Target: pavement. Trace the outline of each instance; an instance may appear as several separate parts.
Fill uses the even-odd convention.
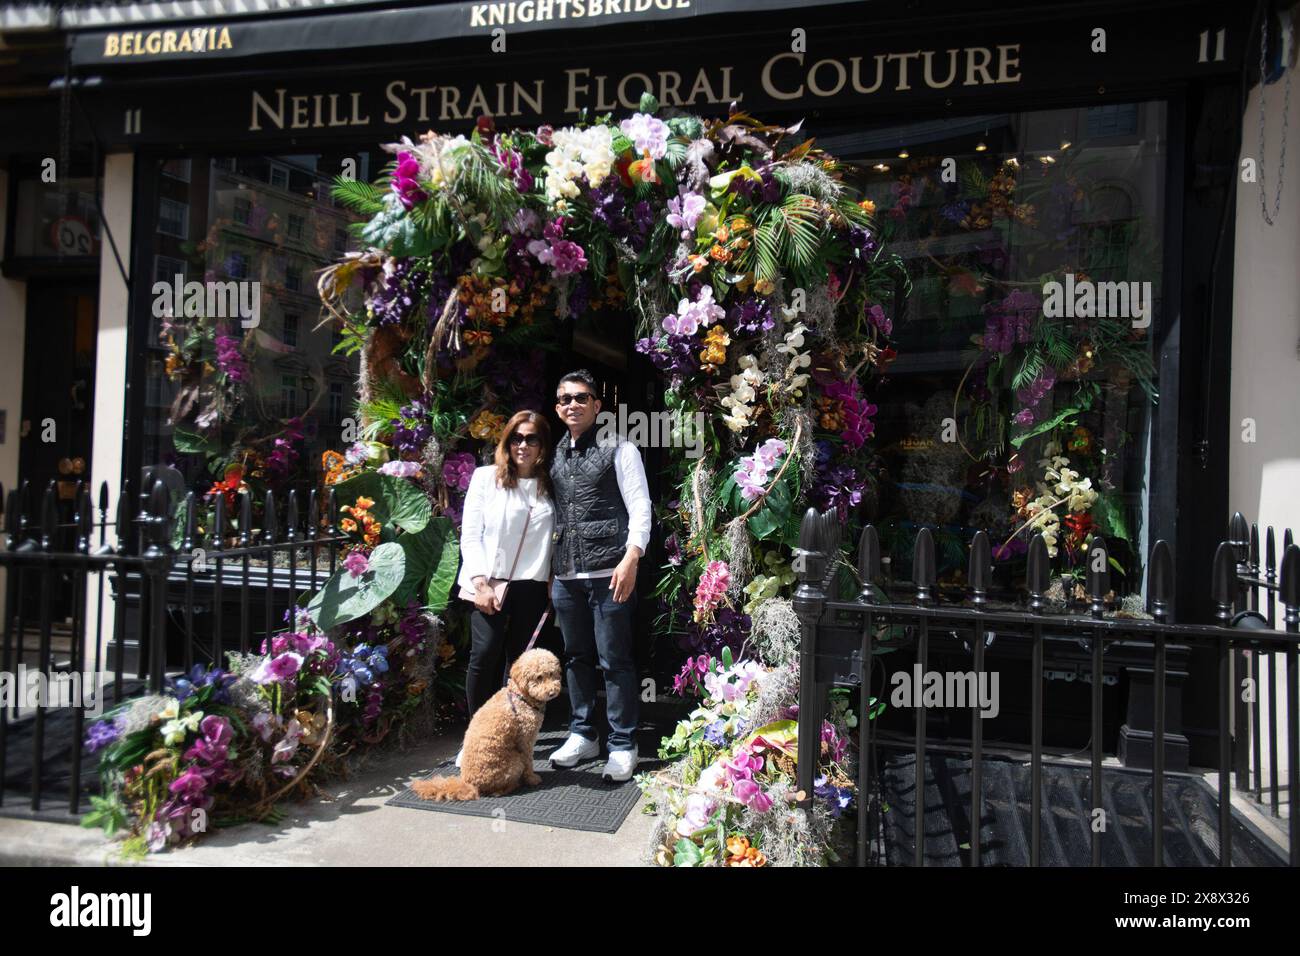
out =
[[[459,730],[413,749],[376,753],[351,779],[327,784],[316,798],[280,805],[286,816],[275,825],[247,824],[214,831],[192,846],[150,856],[141,862],[123,860],[114,844],[96,830],[41,820],[0,817],[0,866],[92,866],[115,865],[172,866],[642,866],[654,827],[654,817],[643,813],[643,796],[614,835],[383,805],[416,778],[425,776],[454,755],[461,742]]]

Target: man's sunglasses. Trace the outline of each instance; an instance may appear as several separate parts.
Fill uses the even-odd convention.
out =
[[[508,440],[508,444],[513,447],[522,444],[532,448],[540,448],[542,443],[540,438],[534,434],[524,435],[516,433],[509,436]]]
[[[562,406],[566,406],[573,402],[585,406],[594,396],[587,391],[582,393],[564,393],[557,396],[557,403]]]

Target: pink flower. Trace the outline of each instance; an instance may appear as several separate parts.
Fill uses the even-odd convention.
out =
[[[359,550],[354,550],[347,555],[343,562],[344,567],[353,578],[357,578],[369,571],[369,564],[367,556]]]
[[[404,477],[418,477],[422,469],[419,462],[397,460],[387,462],[380,467],[379,473],[387,476]]]
[[[774,806],[771,797],[764,793],[759,785],[750,779],[744,779],[736,782],[733,786],[732,791],[734,796],[742,801],[754,812],[759,814],[768,812]]]
[[[427,194],[419,187],[418,176],[421,168],[418,160],[411,152],[403,151],[398,154],[398,163],[392,177],[391,186],[406,210],[412,209],[416,204],[427,199]]]
[[[281,683],[293,677],[301,668],[304,658],[300,655],[292,652],[288,652],[273,658],[267,658],[256,668],[250,676],[250,680],[258,684]]]
[[[712,561],[706,568],[698,583],[695,598],[695,619],[697,622],[710,618],[713,610],[724,598],[731,581],[730,571],[726,562]]]
[[[684,237],[688,237],[694,230],[707,205],[705,198],[701,195],[683,189],[679,197],[669,200],[667,222],[682,231]]]
[[[443,478],[448,488],[463,492],[468,489],[476,464],[476,458],[469,452],[458,452],[445,457],[443,469]]]

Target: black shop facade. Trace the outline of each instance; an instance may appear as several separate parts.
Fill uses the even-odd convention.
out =
[[[262,304],[246,414],[252,419],[306,421],[297,482],[319,484],[322,452],[341,447],[358,368],[338,351],[339,332],[322,322],[314,274],[355,246],[351,214],[329,196],[336,175],[373,181],[392,157],[379,146],[430,130],[467,133],[486,115],[497,128],[570,125],[600,114],[631,115],[649,91],[663,107],[722,117],[732,110],[792,126],[859,171],[888,247],[906,263],[909,283],[892,318],[897,356],[876,392],[877,478],[859,506],[880,532],[890,578],[906,588],[917,528],[935,531],[941,582],[961,583],[964,547],[976,529],[1005,524],[1019,483],[1032,487],[1037,461],[1028,461],[1018,483],[989,463],[1007,459],[1006,430],[984,409],[1012,407],[972,387],[972,369],[993,303],[1024,289],[1041,293],[1045,274],[1068,263],[1077,278],[1146,289],[1146,322],[1133,337],[1149,361],[1103,372],[1078,365],[1097,385],[1063,453],[1107,492],[1126,591],[1142,593],[1145,556],[1158,538],[1171,542],[1178,567],[1207,571],[1227,514],[1227,403],[1232,261],[1229,195],[1240,135],[1239,99],[1245,27],[1219,5],[1009,4],[978,14],[958,3],[923,3],[893,10],[856,2],[787,9],[678,1],[593,14],[584,5],[474,4],[158,23],[70,34],[70,86],[84,109],[76,133],[105,152],[133,152],[127,377],[122,454],[125,477],[153,464],[174,464],[196,490],[214,479],[175,439],[168,421],[174,395],[151,289],[174,278],[260,281]],[[631,317],[625,324],[574,321],[554,354],[555,373],[583,364],[603,378],[606,402],[652,411],[662,388],[635,349]],[[1184,726],[1196,762],[1201,741],[1212,748],[1216,713],[1199,713],[1195,699],[1213,700],[1214,671],[1186,657]],[[1200,577],[1179,574],[1178,618],[1205,620],[1210,611]],[[1122,719],[1127,678],[1119,668],[1106,710]],[[1064,663],[1048,674],[1067,695],[1074,679]],[[940,438],[949,421],[961,429],[961,443]],[[1053,414],[1071,414],[1066,400],[1051,394]]]

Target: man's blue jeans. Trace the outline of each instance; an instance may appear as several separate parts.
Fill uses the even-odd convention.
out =
[[[635,591],[624,604],[614,602],[609,577],[553,581],[551,596],[564,642],[567,684],[572,713],[570,731],[589,740],[599,739],[593,720],[598,690],[598,669],[604,673],[608,722],[610,729],[607,745],[610,752],[634,749],[639,706],[639,688],[635,663],[633,623],[637,599]]]

